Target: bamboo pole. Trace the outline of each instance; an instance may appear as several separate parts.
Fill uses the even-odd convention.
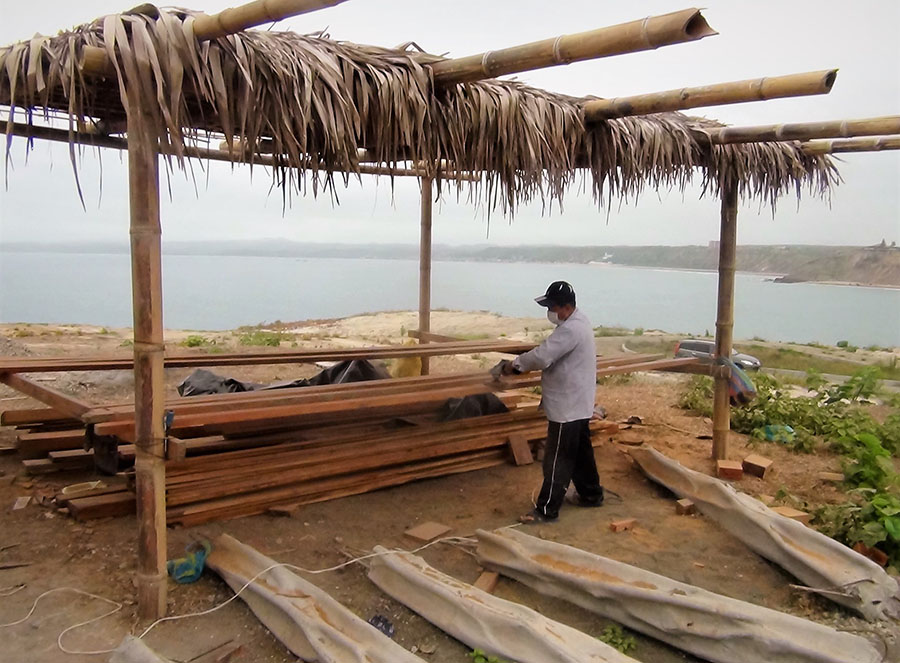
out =
[[[421,182],[420,252],[419,269],[419,307],[418,326],[420,332],[430,332],[431,292],[432,236],[433,206],[433,181],[431,177],[422,177]],[[430,371],[429,357],[421,357],[421,375],[428,375]],[[419,343],[427,343],[427,340],[420,338]]]
[[[239,32],[266,23],[280,20],[340,4],[347,0],[257,0],[243,5],[226,9],[214,15],[198,15],[193,22],[194,37],[199,41],[211,40]],[[110,62],[105,48],[93,46],[85,46],[82,51],[80,67],[84,74],[93,76],[115,74],[115,70]]]
[[[99,134],[78,132],[71,134],[66,130],[49,127],[27,125],[22,123],[13,123],[10,134],[30,138],[37,138],[57,142],[69,143],[71,139],[76,143],[88,146],[124,150],[128,150],[128,139]],[[188,146],[184,148],[184,155],[189,157],[234,163],[242,163],[266,166],[284,165],[278,158],[270,155],[255,155],[243,154],[239,151],[218,150]],[[346,172],[371,175],[387,175],[395,177],[424,177],[427,173],[426,169],[380,166],[359,163],[358,170]],[[479,177],[472,173],[442,171],[442,177],[447,180],[470,181],[478,181]],[[161,145],[160,154],[176,155],[174,149]],[[0,134],[7,134],[7,125],[0,122]],[[324,164],[319,164],[319,170],[324,170]],[[307,165],[306,169],[311,170],[313,165]]]
[[[738,202],[737,181],[731,178],[722,185],[721,216],[718,273],[718,288],[716,334],[716,357],[730,357],[732,351],[734,312],[734,286],[737,231],[737,206]],[[715,382],[713,406],[713,440],[712,457],[717,460],[727,458],[730,424],[729,381],[727,377],[717,376]]]
[[[854,138],[830,140],[816,140],[802,143],[801,148],[806,154],[815,155],[856,152],[871,152],[900,149],[900,135],[896,136],[881,136],[873,138]]]
[[[729,82],[696,87],[691,87],[619,98],[591,100],[583,105],[583,114],[585,122],[595,122],[625,116],[642,115],[700,107],[749,102],[779,98],[823,94],[829,93],[835,81],[837,69]]]
[[[156,138],[149,132],[149,119],[141,107],[139,95],[129,96],[128,119],[128,149],[134,330],[134,377],[135,389],[136,495],[139,531],[137,581],[138,614],[142,619],[157,619],[165,615],[167,586],[166,569],[166,534],[164,444],[164,349],[162,315],[161,260],[161,234],[159,214],[158,155],[155,148]]]
[[[579,61],[654,49],[663,46],[687,42],[718,34],[707,23],[700,10],[692,8],[590,31],[548,39],[465,57],[440,61],[431,65],[436,85],[452,85]]]
[[[715,129],[696,129],[698,133],[705,134],[711,143],[716,144],[799,140],[803,141],[813,139],[900,134],[900,115],[851,120],[769,125],[742,127],[727,127]]]

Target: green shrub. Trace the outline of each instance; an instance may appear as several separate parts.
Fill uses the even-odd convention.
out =
[[[841,340],[836,343],[836,346],[840,348],[844,348],[848,347],[849,343],[849,342],[845,340]]]
[[[634,329],[634,332],[633,332],[635,336],[639,336],[643,335],[644,331],[644,329],[640,327]]]
[[[688,388],[679,398],[678,405],[680,408],[694,411],[706,416],[711,416],[713,407],[712,402],[714,391],[714,383],[711,377],[697,375],[692,375]]]
[[[238,338],[240,345],[255,346],[264,346],[279,347],[282,341],[288,341],[293,340],[293,336],[289,334],[259,330],[249,332],[245,332]]]
[[[180,344],[186,347],[201,347],[215,344],[215,342],[200,335],[188,335]]]
[[[622,653],[627,654],[635,649],[637,645],[635,638],[617,624],[610,624],[605,627],[598,639]]]
[[[474,663],[508,663],[508,662],[493,655],[489,655],[480,649],[474,649],[473,651],[468,653],[467,656],[471,658]]]

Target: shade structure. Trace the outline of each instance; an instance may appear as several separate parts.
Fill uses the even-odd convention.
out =
[[[266,141],[280,158],[273,177],[289,197],[298,191],[321,192],[332,185],[335,173],[359,172],[361,147],[375,164],[451,162],[457,170],[473,173],[482,180],[472,185],[475,198],[507,212],[529,200],[561,200],[582,169],[596,198],[637,195],[646,187],[682,187],[695,178],[717,193],[722,169],[734,170],[742,197],[760,197],[768,203],[805,185],[822,194],[836,181],[836,171],[827,157],[806,154],[795,144],[720,149],[705,147],[695,128],[717,129],[720,124],[673,113],[613,120],[586,127],[580,115],[584,101],[509,81],[487,80],[436,91],[433,69],[443,58],[424,53],[337,42],[323,37],[254,30],[203,43],[188,39],[182,26],[196,15],[182,10],[160,10],[157,17],[139,13],[108,16],[52,37],[39,36],[0,51],[0,103],[29,112],[75,118],[75,126],[123,126],[128,95],[138,95],[151,120],[151,129],[171,162],[183,166],[192,137],[199,136],[253,145]],[[81,57],[87,46],[102,47],[114,61],[114,75],[92,79],[77,74]],[[447,182],[436,172],[436,195]]]

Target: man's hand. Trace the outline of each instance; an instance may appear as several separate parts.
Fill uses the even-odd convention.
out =
[[[510,375],[515,373],[511,360],[502,360],[490,370],[490,372],[494,379],[499,379],[503,375]]]

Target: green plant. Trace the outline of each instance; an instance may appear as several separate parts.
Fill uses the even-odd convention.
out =
[[[475,649],[466,655],[471,658],[474,663],[508,663],[508,662],[493,655],[489,655],[480,649]]]
[[[258,330],[242,333],[238,340],[241,345],[256,346],[265,346],[278,347],[282,341],[294,340],[292,335],[279,332],[273,332]]]
[[[617,624],[609,624],[603,630],[598,639],[622,653],[627,654],[638,646],[634,637]]]
[[[180,344],[186,347],[199,347],[216,344],[215,342],[210,340],[203,336],[199,335],[188,335]]]
[[[683,409],[692,410],[706,416],[712,416],[712,401],[714,390],[714,384],[712,379],[706,376],[693,375],[692,376],[687,390],[679,397],[678,406]]]
[[[134,344],[132,339],[125,339],[120,343],[120,347],[133,347]]]
[[[840,348],[844,348],[848,347],[849,343],[849,342],[845,340],[841,340],[836,343],[836,346]]]
[[[644,329],[640,327],[636,327],[633,332],[635,336],[639,336],[643,335],[644,331]]]

